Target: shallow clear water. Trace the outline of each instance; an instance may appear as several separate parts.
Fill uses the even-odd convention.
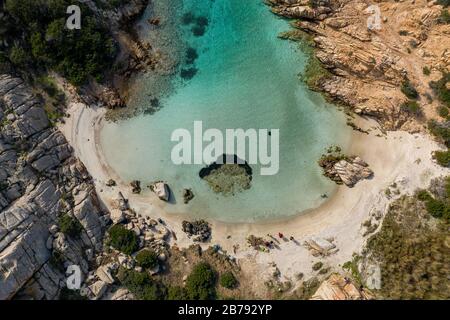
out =
[[[297,48],[297,44],[277,39],[278,34],[289,29],[288,23],[270,13],[269,9],[259,0],[228,0],[204,1],[184,0],[184,8],[180,14],[190,11],[208,17],[209,24],[204,35],[200,37],[194,36],[190,27],[180,25],[187,45],[196,48],[199,55],[195,65],[199,72],[189,81],[177,79],[175,92],[162,101],[163,108],[153,115],[141,116],[124,122],[107,124],[101,133],[101,142],[105,157],[116,172],[127,182],[137,178],[145,185],[154,180],[164,180],[171,186],[177,203],[166,205],[169,212],[233,222],[243,222],[286,217],[320,205],[325,200],[321,198],[322,193],[331,194],[336,187],[323,176],[316,162],[328,146],[336,144],[346,147],[350,140],[350,130],[345,124],[345,117],[336,108],[325,103],[321,97],[305,88],[298,77],[304,66],[306,58]],[[170,140],[173,129],[181,128],[193,129],[194,120],[202,120],[204,129],[211,128],[280,128],[280,169],[278,174],[273,176],[260,176],[258,165],[253,166],[254,175],[251,189],[233,196],[226,197],[214,193],[198,175],[202,165],[174,165],[170,157],[173,144]],[[183,204],[182,193],[183,188],[191,188],[196,196],[188,205]],[[151,91],[143,83],[139,101],[145,100],[146,90]]]

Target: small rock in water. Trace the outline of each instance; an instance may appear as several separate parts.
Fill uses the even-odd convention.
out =
[[[183,194],[184,203],[187,204],[194,198],[194,195],[191,189],[184,189]]]
[[[141,190],[140,181],[134,180],[136,181],[132,181],[130,184],[132,188],[132,192],[135,194],[140,194],[141,192]]]

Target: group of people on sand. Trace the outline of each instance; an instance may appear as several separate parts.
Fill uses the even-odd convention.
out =
[[[269,248],[272,248],[275,244],[275,242],[280,243],[278,239],[272,235],[271,234],[267,234],[267,237],[271,238],[273,240],[267,241],[265,241],[265,246]],[[284,236],[284,234],[280,232],[278,232],[278,238],[283,240],[287,242],[288,240],[292,241],[296,243],[298,243],[297,242],[293,236],[291,236],[290,235],[289,240]]]

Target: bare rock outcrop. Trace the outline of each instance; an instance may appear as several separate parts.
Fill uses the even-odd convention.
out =
[[[356,285],[349,279],[345,278],[338,274],[333,274],[326,280],[322,283],[313,296],[310,300],[369,300],[374,298],[368,291],[358,289]]]
[[[442,72],[450,72],[450,36],[450,25],[438,22],[442,7],[435,1],[418,0],[412,1],[314,0],[269,0],[273,13],[296,20],[292,22],[300,36],[308,39],[314,50],[313,54],[325,69],[308,83],[312,88],[322,92],[335,101],[347,105],[359,114],[376,118],[385,129],[390,130],[400,129],[414,132],[424,130],[423,117],[412,116],[400,106],[409,99],[401,92],[402,83],[408,80],[415,88],[421,97],[418,101],[426,118],[438,118],[439,99],[432,99],[433,93],[429,86],[430,81],[436,81],[442,76]],[[431,70],[427,76],[424,69]]]
[[[369,167],[368,164],[359,157],[348,157],[340,155],[324,155],[319,161],[319,165],[324,169],[324,175],[334,181],[338,184],[344,184],[349,187],[353,187],[358,181],[372,177],[374,173]]]
[[[86,251],[92,252],[101,251],[105,220],[90,177],[83,164],[73,157],[71,148],[61,133],[56,129],[51,127],[41,101],[34,96],[31,89],[21,79],[8,75],[0,75],[0,261],[0,299],[11,299],[16,297],[38,299],[57,299],[60,290],[65,284],[64,267],[74,264],[79,265],[83,272],[88,272],[89,260],[94,255],[86,255]],[[79,237],[70,237],[58,231],[58,220],[63,215],[69,215],[78,221],[83,228]]]

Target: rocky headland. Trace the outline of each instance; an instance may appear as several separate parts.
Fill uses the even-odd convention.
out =
[[[324,93],[334,101],[349,107],[356,114],[373,117],[387,130],[423,131],[424,118],[417,115],[417,109],[421,109],[426,119],[439,118],[438,109],[442,104],[432,87],[432,81],[437,81],[450,71],[450,25],[441,21],[443,5],[439,5],[439,1],[380,1],[346,0],[269,0],[273,12],[281,16],[292,19],[292,26],[296,29],[280,36],[292,39],[302,39],[308,41],[313,49],[313,58],[307,71],[308,81],[311,87]],[[410,99],[418,103],[412,106]]]

